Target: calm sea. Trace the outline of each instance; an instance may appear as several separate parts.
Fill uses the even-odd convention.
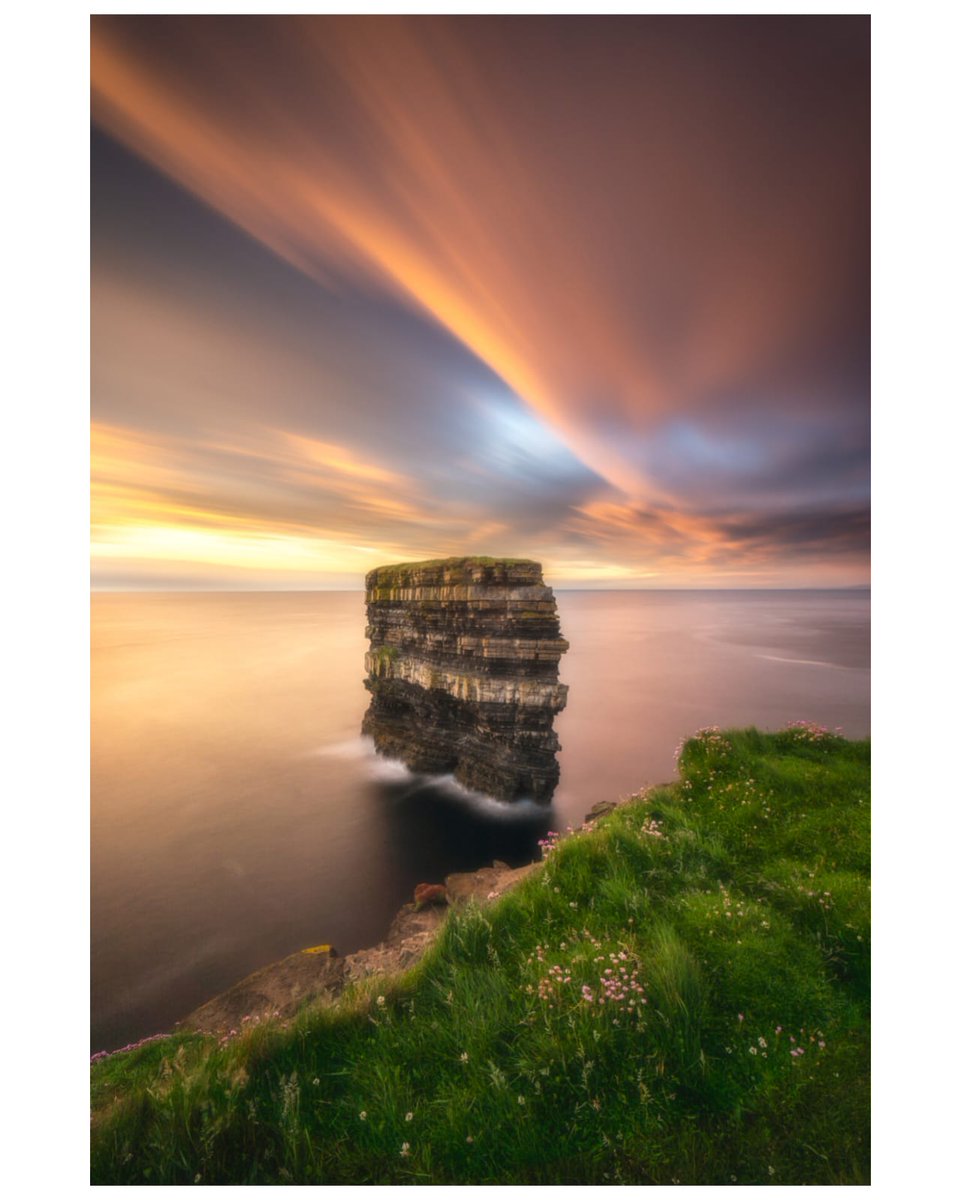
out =
[[[591,804],[672,778],[677,741],[703,725],[778,727],[802,717],[862,737],[869,729],[869,594],[863,591],[697,592],[558,592],[562,631],[572,645],[561,663],[561,679],[570,685],[568,708],[559,717],[561,781],[551,809],[499,805],[440,781],[416,780],[397,765],[376,759],[357,734],[368,697],[362,686],[365,618],[361,593],[264,593],[96,594],[92,601],[92,1049],[109,1049],[165,1028],[200,1003],[256,968],[308,945],[330,941],[342,954],[377,942],[416,884],[501,859],[514,864],[530,861],[545,830],[578,823]]]

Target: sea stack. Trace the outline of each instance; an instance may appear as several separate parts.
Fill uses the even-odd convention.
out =
[[[367,630],[370,646],[365,658],[366,686],[372,697],[361,731],[373,738],[376,750],[419,773],[451,773],[463,786],[506,801],[529,798],[548,803],[560,777],[556,754],[560,748],[552,719],[566,705],[567,687],[558,682],[558,662],[569,645],[560,633],[553,590],[544,585],[541,564],[527,559],[453,558],[380,567],[366,575]]]

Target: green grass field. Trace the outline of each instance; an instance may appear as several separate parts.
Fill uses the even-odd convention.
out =
[[[650,792],[546,849],[546,865],[493,905],[453,911],[438,941],[413,972],[353,989],[335,1006],[309,1008],[287,1027],[265,1022],[224,1044],[198,1035],[158,1040],[92,1064],[92,1179],[98,1183],[684,1183],[864,1184],[869,1182],[869,1067],[870,901],[869,746],[803,726],[777,733],[703,731],[685,744],[679,760],[680,782]]]

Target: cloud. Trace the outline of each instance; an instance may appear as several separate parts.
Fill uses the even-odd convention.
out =
[[[475,547],[478,553],[534,540],[555,522],[538,523],[529,512],[523,521],[507,521],[484,516],[492,508],[424,492],[417,480],[358,457],[358,451],[267,426],[241,434],[209,436],[162,434],[95,423],[92,429],[92,555],[96,581],[113,578],[121,566],[128,577],[153,577],[160,562],[177,571],[202,565],[229,578],[252,571],[263,578],[309,580],[335,575],[352,583],[378,562],[451,554]]]
[[[92,103],[95,122],[137,157],[98,134],[94,143],[94,551],[102,579],[155,579],[166,561],[173,578],[350,579],[378,560],[462,552],[530,554],[569,581],[864,580],[867,560],[868,21],[856,19],[551,18],[93,18]]]
[[[562,437],[585,464],[630,496],[651,496],[658,486],[617,432],[627,427],[639,435],[676,412],[708,411],[740,387],[763,393],[783,373],[802,379],[819,369],[828,341],[863,318],[867,255],[867,22],[847,21],[515,21],[356,18],[198,19],[157,19],[93,19],[93,109],[98,122],[297,267],[326,282],[333,271],[390,291],[434,318],[480,358]]]
[[[719,579],[729,575],[762,576],[768,581],[785,580],[795,573],[808,582],[819,573],[823,581],[864,579],[863,568],[870,546],[870,514],[867,504],[824,505],[803,510],[792,509],[759,513],[748,510],[705,511],[636,506],[608,499],[591,502],[579,508],[568,527],[582,535],[586,543],[606,551],[605,557],[649,571],[662,579],[678,580],[684,576]]]

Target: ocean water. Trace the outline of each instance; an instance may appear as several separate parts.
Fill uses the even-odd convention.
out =
[[[805,718],[860,738],[869,732],[870,597],[866,591],[643,591],[557,593],[562,631],[572,646],[561,662],[561,680],[570,686],[568,706],[555,723],[562,744],[560,784],[549,810],[527,803],[508,806],[465,792],[450,781],[416,779],[397,764],[378,759],[358,733],[368,694],[363,690],[364,608],[361,593],[203,593],[95,594],[92,600],[92,1050],[110,1049],[161,1030],[252,970],[308,945],[329,941],[343,954],[377,942],[416,884],[502,859],[516,866],[535,857],[538,837],[579,822],[590,805],[674,777],[674,750],[680,739],[704,725],[778,727]]]

